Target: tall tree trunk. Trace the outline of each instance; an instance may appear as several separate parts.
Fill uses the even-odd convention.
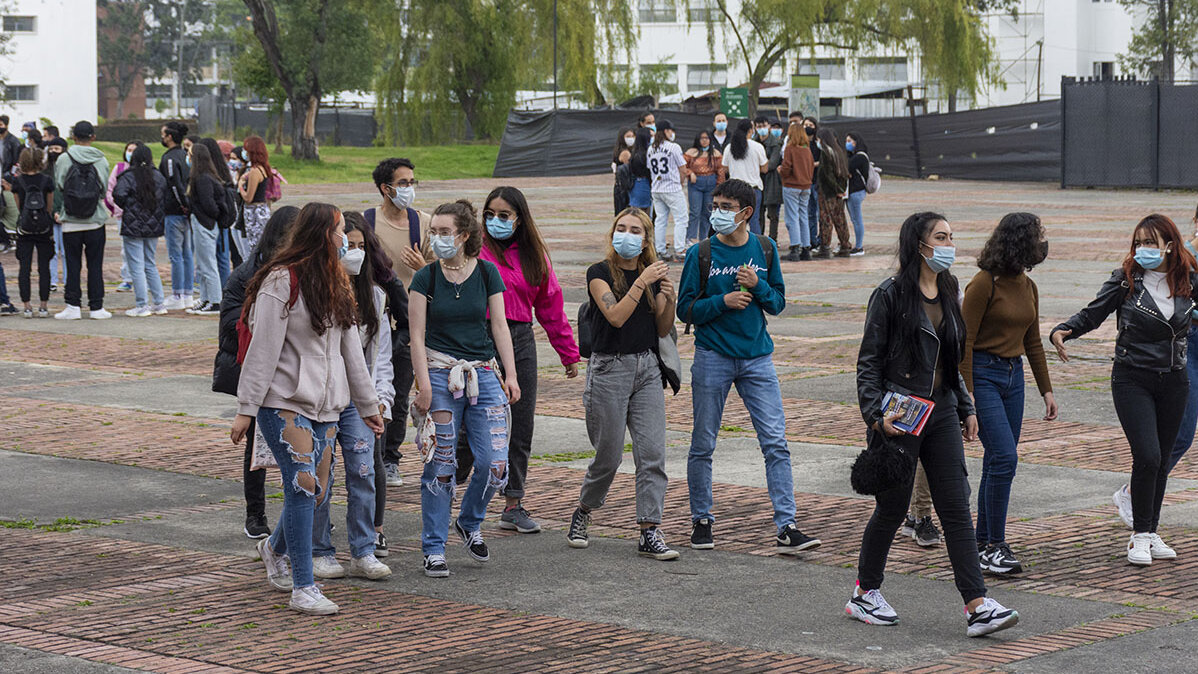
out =
[[[303,97],[294,98],[290,101],[291,105],[292,127],[292,157],[301,160],[319,160],[319,155],[315,133],[315,123],[319,105],[319,98],[314,95],[310,94]]]
[[[949,113],[957,112],[957,105],[958,93],[955,88],[950,90],[946,94],[947,104]]]
[[[1161,79],[1166,82],[1172,83],[1174,79],[1175,56],[1176,50],[1172,10],[1173,0],[1158,0],[1158,9],[1161,31],[1163,39],[1162,44],[1162,57],[1160,71]]]

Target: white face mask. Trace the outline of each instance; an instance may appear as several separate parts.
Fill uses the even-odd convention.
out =
[[[635,144],[635,137],[625,137],[624,140],[626,146],[631,147]]]
[[[411,205],[414,200],[415,187],[410,186],[406,187],[394,188],[395,195],[390,197],[393,204],[398,208],[405,209]]]
[[[349,275],[354,276],[359,274],[365,259],[365,250],[358,248],[350,248],[340,260],[343,267]]]

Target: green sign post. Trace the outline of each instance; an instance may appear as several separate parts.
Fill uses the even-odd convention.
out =
[[[730,117],[744,118],[748,115],[749,105],[749,89],[741,87],[727,87],[720,89],[719,93],[720,99],[720,110],[726,115]]]

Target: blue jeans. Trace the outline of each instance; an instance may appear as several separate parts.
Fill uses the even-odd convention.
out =
[[[714,175],[698,176],[696,182],[690,185],[688,194],[689,204],[689,220],[687,234],[688,241],[699,240],[706,238],[710,230],[711,196],[718,182],[718,176]]]
[[[811,194],[811,189],[805,189],[783,187],[784,216],[789,236],[789,246],[811,247],[810,231],[807,220],[809,199]]]
[[[289,555],[291,562],[293,587],[297,589],[313,586],[312,558],[313,518],[317,500],[327,501],[329,497],[328,477],[322,480],[320,476],[331,460],[331,452],[336,441],[337,423],[315,422],[295,413],[264,407],[259,409],[257,423],[279,466],[282,478],[284,503],[277,525],[269,540],[270,550],[279,555]],[[311,478],[312,489],[308,489],[299,478],[303,473]],[[305,451],[310,442],[311,452]]]
[[[50,264],[51,278],[52,283],[62,286],[65,285],[64,279],[65,269],[65,251],[62,227],[62,224],[53,224],[53,235],[55,255],[52,259]]]
[[[712,514],[712,459],[727,397],[733,384],[749,412],[765,461],[768,492],[774,509],[774,523],[779,531],[796,520],[790,454],[785,437],[786,427],[778,378],[770,355],[749,359],[731,358],[701,347],[696,347],[692,368],[693,430],[687,465],[688,486],[692,522],[704,518],[714,521]]]
[[[862,205],[867,193],[864,189],[859,191],[850,193],[847,200],[847,206],[848,214],[852,221],[854,229],[854,248],[863,248],[864,236],[865,231],[862,210]]]
[[[156,253],[157,237],[140,238],[136,237],[122,237],[122,249],[132,277],[131,282],[134,290],[136,307],[145,307],[150,299],[154,307],[164,303],[162,283],[156,263]]]
[[[749,222],[750,231],[755,234],[762,234],[761,219],[762,190],[754,187],[755,199],[755,207]]]
[[[226,284],[231,271],[231,243],[230,230],[226,229],[219,229],[216,246],[216,263],[220,286],[222,291]]]
[[[635,179],[633,187],[629,194],[629,205],[643,210],[647,213],[651,210],[652,204],[650,180],[647,178],[639,177]]]
[[[816,183],[812,183],[811,192],[807,207],[809,234],[809,238],[812,247],[818,247],[823,245],[819,233],[819,217],[818,194],[818,187]]]
[[[11,303],[6,286],[6,276],[2,264],[0,264],[0,305],[6,305]]]
[[[1170,472],[1191,447],[1198,424],[1198,324],[1192,324],[1188,333],[1186,370],[1190,384],[1185,409],[1177,437],[1173,445],[1168,467]]]
[[[1018,459],[1017,451],[1024,411],[1024,392],[1023,363],[1021,357],[1005,358],[982,352],[974,351],[973,356],[974,401],[976,406],[980,437],[984,450],[982,473],[978,490],[978,509],[976,538],[979,543],[1000,543],[1005,541],[1005,526],[1012,482],[1016,472]]]
[[[444,554],[455,487],[457,434],[462,432],[463,422],[474,461],[475,469],[462,501],[458,521],[465,531],[472,532],[480,529],[490,498],[505,487],[507,479],[509,416],[508,402],[497,373],[478,368],[479,397],[473,405],[465,396],[455,398],[448,390],[449,369],[430,369],[430,381],[432,398],[430,407],[435,427],[434,459],[425,464],[421,479],[422,531],[422,550],[424,555]],[[445,423],[437,423],[440,413],[448,412],[450,419]]]
[[[347,536],[352,556],[358,559],[374,553],[376,540],[374,527],[375,509],[374,434],[366,425],[355,406],[351,403],[341,414],[338,424],[337,441],[340,445],[344,464],[345,482],[348,497],[346,518]],[[331,540],[329,498],[315,506],[312,535],[312,553],[313,557],[332,556],[336,553]],[[335,483],[335,451],[330,463],[329,484],[330,491]]]
[[[215,226],[211,229],[207,229],[201,224],[196,216],[192,214],[192,236],[194,244],[196,275],[196,280],[199,286],[199,300],[218,304],[221,300],[222,294],[222,287],[217,269],[217,242],[220,229]]]
[[[187,215],[166,215],[165,220],[165,237],[168,256],[171,266],[171,272],[172,294],[190,297],[193,289],[194,267],[194,260],[191,224]]]

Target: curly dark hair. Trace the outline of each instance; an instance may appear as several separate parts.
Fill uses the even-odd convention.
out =
[[[1044,230],[1039,216],[1026,212],[1014,212],[1004,216],[993,231],[978,258],[977,265],[980,269],[987,271],[994,275],[1015,276],[1024,271],[1031,271],[1033,267],[1041,262],[1040,245],[1044,238]]]
[[[447,215],[453,218],[457,234],[467,234],[467,239],[463,245],[463,252],[466,258],[478,257],[482,246],[482,228],[479,222],[477,211],[469,200],[461,199],[454,202],[442,204],[435,209],[433,216]]]

